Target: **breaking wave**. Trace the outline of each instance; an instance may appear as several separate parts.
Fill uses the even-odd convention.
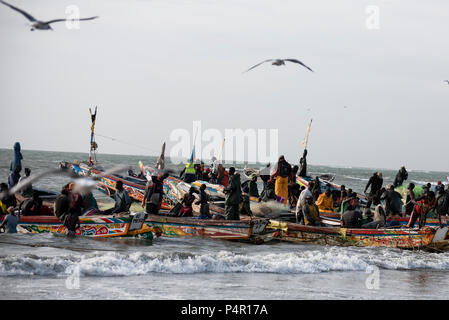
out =
[[[444,270],[449,270],[449,254],[440,254],[386,249],[352,248],[345,248],[331,247],[324,250],[305,250],[293,252],[244,254],[222,251],[211,253],[167,252],[137,252],[131,253],[99,252],[83,255],[69,255],[45,257],[27,254],[19,256],[10,255],[6,256],[0,256],[0,276],[50,276],[61,277],[71,275],[77,267],[81,276],[135,276],[153,273],[182,274],[207,273],[267,273],[290,274],[319,273],[337,271],[365,271],[368,266],[374,265],[382,269],[397,270],[417,270],[421,269]]]

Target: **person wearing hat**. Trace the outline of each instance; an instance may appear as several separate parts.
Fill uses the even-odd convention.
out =
[[[369,209],[373,201],[374,197],[380,197],[379,193],[382,187],[383,182],[382,173],[380,172],[375,172],[370,178],[364,190],[364,194],[370,186],[370,191],[368,195],[367,194],[368,201],[366,205],[367,209],[368,207]]]

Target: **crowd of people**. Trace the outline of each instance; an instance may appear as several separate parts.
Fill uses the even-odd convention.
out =
[[[415,184],[408,183],[405,205],[402,201],[402,196],[397,190],[408,178],[408,173],[405,167],[401,167],[394,180],[393,184],[383,187],[383,177],[381,172],[375,172],[369,179],[364,189],[366,203],[361,203],[361,196],[342,185],[339,190],[329,184],[322,186],[322,181],[317,177],[309,181],[306,187],[297,183],[297,176],[307,177],[307,150],[305,150],[298,164],[293,166],[285,160],[285,156],[280,156],[274,167],[268,165],[260,170],[251,174],[248,180],[242,183],[240,173],[233,167],[227,169],[214,158],[210,167],[205,167],[203,162],[188,161],[179,176],[188,184],[198,180],[223,186],[224,198],[224,215],[210,209],[211,196],[206,192],[206,185],[202,184],[198,190],[192,187],[174,207],[171,212],[173,216],[184,217],[193,217],[193,205],[199,206],[199,219],[216,219],[239,220],[241,214],[252,216],[251,199],[261,202],[275,201],[295,211],[296,222],[306,225],[315,226],[325,225],[321,216],[325,213],[331,214],[340,213],[341,226],[352,228],[378,228],[398,225],[397,218],[409,218],[407,227],[413,228],[417,221],[419,227],[423,227],[430,212],[434,211],[442,226],[441,217],[449,214],[449,190],[440,181],[433,191],[430,183],[423,187],[419,197],[415,196]],[[98,213],[104,215],[129,212],[132,200],[123,186],[123,181],[117,181],[115,190],[112,196],[115,201],[114,206],[108,210],[100,211],[93,195],[90,191],[79,191],[73,183],[65,185],[54,202],[53,213],[67,228],[72,235],[79,225],[79,218],[87,210],[94,210]],[[20,182],[30,177],[31,172],[30,168],[25,168],[23,178],[21,174],[21,159],[20,144],[16,143],[7,183],[0,183],[0,213],[6,216],[0,227],[6,227],[8,232],[15,230],[18,220],[18,215],[47,215],[38,191],[33,190],[31,182],[19,191],[24,200],[18,201],[15,196],[8,191]],[[159,214],[164,197],[164,181],[169,175],[161,172],[146,184],[142,205],[146,212],[152,214]],[[259,193],[258,182],[259,177],[264,188]]]

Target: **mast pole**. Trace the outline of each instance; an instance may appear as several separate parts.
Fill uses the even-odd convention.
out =
[[[96,165],[97,162],[96,157],[96,151],[98,147],[98,146],[95,140],[95,133],[94,133],[96,117],[97,113],[97,106],[95,107],[95,111],[93,114],[91,108],[89,108],[89,110],[91,117],[91,123],[92,121],[91,128],[90,148],[89,157],[89,165]]]

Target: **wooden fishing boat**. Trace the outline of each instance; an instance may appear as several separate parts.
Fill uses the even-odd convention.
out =
[[[97,237],[105,238],[108,237],[123,237],[128,236],[139,237],[148,239],[152,239],[152,230],[144,224],[145,217],[145,213],[130,214],[111,216],[98,216],[80,217],[80,227],[76,229],[76,235],[80,236]],[[48,233],[67,234],[67,229],[57,217],[53,216],[26,216],[20,215],[17,227],[18,233]],[[3,214],[0,218],[2,222],[5,216]]]
[[[338,213],[333,213],[321,212],[320,210],[320,217],[321,217],[329,221],[336,221],[340,222],[340,214]],[[397,217],[399,216],[391,217],[391,216],[387,218],[387,221],[394,221],[392,220],[399,222],[400,225],[404,226],[408,224],[410,218],[408,217]],[[427,218],[426,221],[425,226],[430,227],[436,228],[440,227],[439,219],[435,218]],[[449,226],[449,216],[442,216],[441,219],[442,227]],[[415,226],[417,223],[416,221]]]
[[[149,214],[146,219],[145,223],[152,228],[156,236],[174,237],[191,236],[213,239],[232,240],[246,240],[257,243],[265,242],[273,239],[279,237],[279,230],[264,231],[269,221],[268,219],[251,219],[246,217],[241,220],[223,220],[201,219],[194,217],[174,217],[159,215]]]
[[[421,229],[360,229],[332,227],[324,227],[306,226],[302,224],[272,220],[271,219],[267,229],[281,230],[280,240],[283,241],[298,243],[307,243],[323,245],[344,246],[353,246],[366,247],[370,246],[377,247],[385,247],[409,249],[415,249],[427,247],[432,243],[436,230],[433,228],[425,227]]]

